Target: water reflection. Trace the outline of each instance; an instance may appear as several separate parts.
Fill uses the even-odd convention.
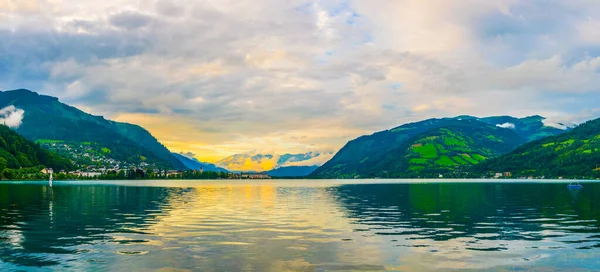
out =
[[[253,184],[230,182],[198,182],[170,183],[166,188],[151,182],[82,185],[78,184],[63,184],[50,188],[42,184],[0,184],[0,267],[9,269],[36,268],[54,270],[121,270],[168,271],[175,269],[209,271],[357,271],[463,269],[526,269],[534,265],[549,270],[582,269],[593,270],[600,267],[598,250],[600,246],[600,185],[590,184],[578,192],[569,191],[563,184],[338,184],[323,182],[284,181]]]
[[[25,266],[48,266],[60,264],[78,254],[92,252],[92,245],[114,241],[113,233],[144,233],[144,228],[158,214],[169,196],[183,193],[184,189],[171,188],[167,189],[161,188],[61,186],[52,188],[36,185],[11,185],[1,184],[0,189],[0,241],[10,241],[6,243],[0,243],[1,261]]]
[[[586,190],[574,192],[566,188],[564,184],[410,184],[361,186],[357,185],[346,185],[335,188],[337,199],[346,210],[347,217],[356,225],[355,231],[386,237],[383,243],[391,246],[413,248],[409,255],[398,259],[398,265],[405,267],[408,262],[416,266],[424,262],[434,264],[433,268],[486,268],[503,265],[509,262],[514,265],[522,266],[535,261],[538,265],[547,263],[551,267],[565,267],[581,268],[583,263],[577,263],[586,255],[598,256],[594,249],[600,248],[600,200],[600,187],[595,184],[586,185]],[[588,263],[590,269],[598,269],[599,262],[593,261]],[[568,255],[578,256],[570,261]],[[588,249],[592,253],[581,253]]]

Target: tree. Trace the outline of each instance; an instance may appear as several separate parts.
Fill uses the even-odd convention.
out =
[[[7,168],[3,170],[3,174],[4,178],[8,179],[12,179],[14,176],[14,174],[12,170],[8,168]]]
[[[8,163],[6,159],[0,157],[0,172],[1,174],[4,170],[5,168],[6,170],[7,166]]]

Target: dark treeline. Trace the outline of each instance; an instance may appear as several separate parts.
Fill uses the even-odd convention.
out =
[[[239,176],[225,172],[219,172],[205,171],[203,172],[190,170],[184,172],[170,173],[166,174],[166,171],[160,171],[156,173],[152,171],[145,171],[141,169],[128,169],[130,170],[108,171],[105,173],[98,176],[79,176],[74,174],[60,173],[54,174],[54,179],[57,180],[144,180],[167,179],[190,179],[188,180],[197,179],[226,179],[239,178]]]
[[[3,124],[0,124],[0,178],[13,178],[25,174],[30,174],[30,172],[38,171],[45,166],[56,169],[69,170],[75,169],[70,160],[63,158],[54,153],[44,149],[38,145],[26,139]]]

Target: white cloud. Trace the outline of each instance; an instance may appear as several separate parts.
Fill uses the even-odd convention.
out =
[[[196,154],[195,154],[192,152],[179,152],[179,154],[190,159],[195,159]]]
[[[594,20],[590,18],[586,18],[588,19],[583,21],[577,24],[577,30],[580,38],[583,42],[592,44],[596,44],[600,43],[600,34],[597,29],[600,29],[600,20]]]
[[[314,157],[307,160],[297,161],[291,162],[287,162],[280,166],[316,166],[314,165],[320,166],[322,165],[331,159],[335,154],[334,152],[327,152],[329,153],[324,153],[319,155],[319,156]]]
[[[497,127],[509,129],[515,129],[515,125],[511,123],[506,122],[508,123],[498,124],[496,125]]]
[[[587,121],[591,119],[597,118],[600,114],[600,108],[591,108],[589,109],[585,109],[575,113],[566,115],[553,115],[546,117],[543,121],[544,125],[561,129],[565,129],[574,127],[577,125]]]
[[[543,123],[545,126],[552,127],[564,130],[569,129],[567,128],[571,127],[564,124],[556,122],[548,121],[544,120]]]
[[[14,107],[13,105],[0,109],[0,123],[12,128],[17,128],[21,125],[24,115],[24,110]]]
[[[309,152],[302,154],[257,154],[256,151],[252,151],[242,154],[236,154],[228,157],[216,162],[216,164],[229,170],[234,171],[242,171],[255,170],[266,171],[285,166],[306,166],[321,165],[333,157],[334,152],[319,153],[317,152]]]

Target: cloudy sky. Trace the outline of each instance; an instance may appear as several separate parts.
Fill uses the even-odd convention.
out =
[[[460,1],[414,0],[323,1],[239,0],[89,0],[0,0],[0,89],[25,88],[57,97],[88,112],[144,126],[173,151],[193,152],[202,160],[215,161],[236,153],[301,153],[311,151],[328,152],[337,150],[349,139],[419,119],[467,114],[481,116],[506,114],[520,116],[539,114],[558,121],[579,121],[600,116],[600,1],[558,1],[464,0]]]

